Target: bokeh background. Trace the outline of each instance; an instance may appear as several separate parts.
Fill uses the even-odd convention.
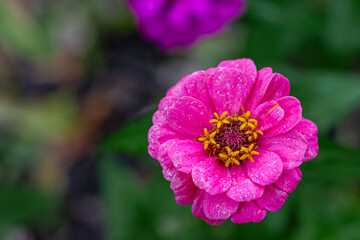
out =
[[[244,16],[216,35],[206,37],[189,48],[165,53],[140,38],[134,21],[122,0],[67,0],[57,1],[35,0],[1,0],[0,5],[0,240],[82,240],[159,239],[273,239],[360,240],[360,0],[249,0]],[[304,116],[318,124],[320,153],[317,158],[302,165],[303,178],[280,211],[268,214],[263,222],[237,225],[228,221],[218,226],[211,226],[192,216],[190,206],[181,206],[176,203],[168,182],[163,179],[159,164],[147,154],[147,132],[151,124],[151,116],[167,89],[183,76],[196,70],[214,67],[219,61],[247,57],[254,59],[258,68],[268,66],[288,77],[291,83],[291,95],[298,97],[302,103]]]

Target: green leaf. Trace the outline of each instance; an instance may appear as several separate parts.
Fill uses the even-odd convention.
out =
[[[32,223],[32,224],[43,220],[50,216],[54,215],[57,204],[54,198],[45,194],[41,192],[37,189],[29,186],[23,186],[14,188],[2,185],[0,188],[0,225]]]
[[[305,182],[309,181],[309,184],[314,184],[318,183],[324,186],[331,184],[338,184],[350,183],[355,181],[359,178],[360,166],[360,151],[357,149],[345,146],[338,143],[330,140],[324,137],[319,137],[319,153],[317,157],[309,162],[304,163],[301,167],[306,175]]]
[[[301,102],[303,110],[303,116],[315,122],[318,126],[320,133],[326,133],[333,127],[337,125],[357,108],[360,98],[360,75],[355,73],[346,73],[329,71],[311,70],[303,70],[282,66],[274,70],[280,72],[288,78],[291,84],[291,95],[297,97]]]
[[[147,146],[148,148],[147,134],[152,124],[152,114],[147,114],[136,120],[126,125],[121,128],[106,140],[102,146],[102,150],[107,151],[115,151],[123,153],[135,154],[148,155]]]
[[[39,26],[35,19],[31,18],[29,14],[27,17],[24,13],[22,13],[19,7],[11,1],[0,1],[0,44],[4,44],[12,50],[23,57],[28,58],[36,58],[45,56],[49,54],[50,48],[49,40],[46,31]]]
[[[105,223],[105,239],[109,240],[128,239],[139,227],[135,218],[137,209],[139,206],[138,180],[132,172],[121,166],[115,162],[113,158],[107,156],[102,158],[99,164],[101,193],[102,195],[102,201],[104,209]]]
[[[345,0],[341,1],[333,0],[329,0],[329,6],[327,9],[327,13],[328,19],[326,29],[324,36],[328,43],[331,51],[336,53],[341,56],[347,54],[351,56],[356,54],[360,48],[359,41],[360,43],[360,30],[359,25],[360,17],[358,13],[360,5],[358,0]]]

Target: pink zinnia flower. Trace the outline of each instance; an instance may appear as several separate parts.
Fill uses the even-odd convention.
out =
[[[316,156],[318,151],[317,136],[317,126],[312,122],[302,117],[302,109],[298,99],[289,95],[290,85],[288,79],[277,73],[273,73],[271,68],[264,68],[258,71],[252,60],[248,59],[221,62],[218,67],[196,72],[185,77],[167,92],[166,96],[160,101],[159,108],[153,116],[153,124],[148,135],[150,155],[159,161],[165,178],[171,182],[170,187],[174,192],[176,201],[183,205],[192,204],[193,214],[211,224],[218,224],[229,218],[235,223],[258,222],[265,218],[267,211],[274,212],[280,209],[288,196],[296,187],[301,178],[300,165]]]
[[[244,0],[128,0],[130,8],[137,21],[140,31],[145,38],[156,44],[161,48],[165,50],[179,46],[185,46],[191,44],[201,35],[212,33],[222,28],[228,22],[240,16],[244,9]]]

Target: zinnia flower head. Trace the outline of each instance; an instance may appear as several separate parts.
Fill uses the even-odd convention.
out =
[[[299,166],[305,161],[313,159],[318,151],[316,124],[302,117],[302,109],[298,99],[289,95],[290,87],[288,79],[277,73],[273,73],[271,68],[264,68],[258,71],[252,60],[246,58],[238,60],[221,62],[218,67],[196,72],[185,77],[167,92],[166,96],[160,101],[159,108],[153,115],[153,124],[148,135],[150,155],[159,161],[165,178],[171,182],[170,187],[174,192],[176,201],[182,205],[192,204],[192,214],[211,224],[218,224],[229,218],[235,223],[258,222],[264,219],[267,211],[274,212],[280,209],[289,195],[296,187],[302,176]]]
[[[164,50],[180,46],[185,46],[191,44],[201,35],[212,33],[222,28],[228,22],[239,16],[244,10],[244,0],[128,0],[130,8],[137,21],[140,31],[145,38],[154,43]]]

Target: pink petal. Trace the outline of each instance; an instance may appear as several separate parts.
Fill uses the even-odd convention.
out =
[[[231,221],[239,224],[251,222],[259,222],[263,220],[265,218],[267,211],[260,208],[256,205],[255,201],[252,201],[248,202],[244,202],[240,203],[239,207],[236,213],[231,217]]]
[[[283,169],[283,165],[281,159],[276,153],[264,150],[260,148],[255,151],[259,151],[259,155],[253,155],[254,162],[246,161],[247,173],[250,179],[254,182],[260,185],[265,186],[270,184],[274,182],[279,178],[281,174]]]
[[[155,111],[154,115],[153,113],[152,120],[153,124],[156,124],[162,122],[166,120],[166,116],[165,116],[158,110],[156,111]]]
[[[217,12],[220,18],[229,19],[230,17],[230,19],[238,16],[241,15],[245,8],[245,4],[243,0],[239,0],[237,1],[221,1],[223,2],[218,1],[216,6]]]
[[[244,103],[251,90],[254,83],[256,79],[249,79],[239,70],[232,68],[218,68],[214,69],[209,69],[208,72],[210,73],[207,84],[210,95],[215,106],[217,112],[221,115],[224,111],[228,111],[230,115],[234,114],[239,112],[240,108]]]
[[[204,217],[206,218],[205,214],[204,214],[202,206],[203,198],[204,191],[203,190],[199,190],[201,191],[198,191],[195,197],[195,199],[192,206],[192,212],[194,216],[200,218],[204,219]]]
[[[175,197],[176,202],[181,205],[185,205],[192,204],[195,198],[198,188],[193,184],[191,175],[180,172],[177,172],[171,181],[170,188],[173,190]]]
[[[166,0],[141,0],[143,1],[135,0],[131,0],[129,1],[129,5],[132,9],[134,13],[137,17],[138,21],[151,21],[151,20],[156,18],[160,15],[163,8],[166,3]]]
[[[149,144],[148,149],[149,154],[152,158],[156,159],[157,157],[158,152],[159,150],[159,146],[161,145],[157,144]]]
[[[254,63],[251,59],[243,58],[241,59],[233,60],[229,60],[221,62],[218,66],[219,67],[235,68],[239,70],[244,73],[245,77],[251,81],[255,81],[257,73],[256,65]]]
[[[184,96],[179,99],[168,111],[168,117],[169,125],[174,129],[184,134],[188,134],[195,137],[199,136],[204,133],[204,128],[212,129],[209,121],[211,117],[206,107],[203,103],[196,99],[188,96]]]
[[[195,197],[195,199],[192,206],[192,212],[195,217],[201,218],[205,220],[208,223],[212,225],[217,225],[223,222],[225,220],[213,220],[208,218],[205,214],[203,208],[203,199],[204,191],[200,190],[202,191],[198,191]]]
[[[284,111],[280,106],[276,106],[277,103],[274,101],[270,101],[272,102],[266,102],[259,105],[255,110],[252,115],[252,118],[256,119],[258,121],[258,125],[257,130],[263,131],[263,132],[275,126],[283,119],[284,115]]]
[[[316,157],[319,149],[318,142],[318,135],[317,137],[318,130],[316,124],[309,120],[304,118],[302,118],[300,122],[293,128],[304,136],[308,145],[305,154],[304,161],[307,161],[312,159]]]
[[[220,219],[220,220],[204,219],[208,224],[213,225],[217,225],[221,224],[224,220]]]
[[[165,143],[167,141],[174,139],[184,139],[191,138],[190,136],[177,132],[172,128],[171,128],[167,122],[160,122],[160,123],[153,125],[150,129],[148,133],[148,139],[149,145],[148,150],[151,157],[155,159],[157,158],[158,151],[161,144]]]
[[[203,202],[203,209],[206,216],[210,219],[226,219],[230,217],[231,215],[235,213],[239,205],[239,202],[233,200],[228,197],[227,197],[225,193],[216,195],[211,195],[207,193],[204,193]]]
[[[264,102],[274,100],[276,101],[281,98],[285,96],[288,96],[290,92],[290,84],[287,78],[278,73],[275,73],[274,76],[270,82],[264,97],[263,98],[262,102]]]
[[[177,172],[172,162],[169,157],[168,151],[171,146],[177,141],[175,140],[169,140],[160,146],[158,152],[156,159],[158,159],[158,160],[160,164],[163,169],[162,171],[163,175],[166,180],[171,181],[176,172]]]
[[[208,111],[212,114],[215,110],[215,109],[208,91],[206,82],[209,74],[208,71],[197,71],[192,74],[187,76],[184,80],[182,85],[181,92],[183,96],[190,96],[199,100],[207,107]]]
[[[302,117],[302,109],[299,101],[296,97],[286,96],[288,97],[283,97],[277,100],[277,102],[284,111],[284,116],[277,125],[272,128],[268,130],[263,134],[265,135],[260,137],[264,138],[268,138],[282,134],[283,134],[289,131],[298,124]]]
[[[255,85],[254,86],[249,97],[248,98],[245,107],[245,109],[251,111],[254,109],[261,103],[264,96],[270,83],[273,78],[274,74],[272,73],[272,69],[267,67],[262,69],[258,71]]]
[[[289,194],[285,192],[280,190],[271,184],[270,186],[267,186],[262,197],[256,200],[256,202],[260,208],[273,212],[278,211],[283,205]]]
[[[175,129],[171,128],[167,122],[161,122],[157,124],[155,124],[149,129],[148,136],[148,140],[149,144],[158,144],[160,145],[169,140],[174,139],[182,139],[191,138],[189,135],[183,134],[174,130]]]
[[[264,191],[264,187],[256,184],[251,181],[247,176],[246,174],[246,170],[243,166],[239,166],[233,165],[230,171],[232,175],[233,178],[232,185],[228,191],[226,192],[227,196],[236,201],[240,202],[253,200],[258,198],[261,197]]]
[[[262,139],[258,141],[259,148],[265,149],[269,151],[274,152],[280,157],[284,165],[284,169],[291,169],[297,167],[302,163],[307,146],[307,143],[305,139],[301,134],[296,131],[292,131],[288,132],[288,133],[271,138],[266,139]]]
[[[175,142],[169,149],[169,156],[176,169],[185,173],[190,173],[195,165],[201,161],[208,159],[208,151],[204,150],[204,146],[203,143],[197,142],[193,140],[181,140]]]
[[[172,28],[179,29],[185,29],[191,27],[191,20],[188,16],[186,3],[184,2],[179,2],[171,5],[174,5],[168,9],[168,18],[164,21],[168,21]]]
[[[275,186],[281,190],[286,192],[289,193],[293,192],[301,179],[302,174],[299,168],[293,168],[295,169],[288,170],[284,170],[282,175],[280,177],[275,183]]]
[[[176,85],[172,87],[167,91],[166,96],[171,96],[179,98],[183,96],[182,93],[182,88],[184,83],[189,76],[190,75],[187,75],[183,77]]]
[[[216,157],[212,157],[207,160],[202,161],[195,166],[192,171],[192,177],[195,185],[200,188],[213,195],[222,193],[228,190],[232,183],[232,178],[228,168],[221,162],[215,159]]]
[[[208,17],[211,14],[214,3],[212,1],[204,0],[196,0],[198,1],[194,1],[188,2],[187,8],[188,6],[188,11],[193,18],[201,20]]]
[[[152,119],[154,124],[167,120],[167,115],[169,108],[179,99],[176,97],[168,96],[170,97],[165,97],[159,102],[158,111],[155,112]]]

